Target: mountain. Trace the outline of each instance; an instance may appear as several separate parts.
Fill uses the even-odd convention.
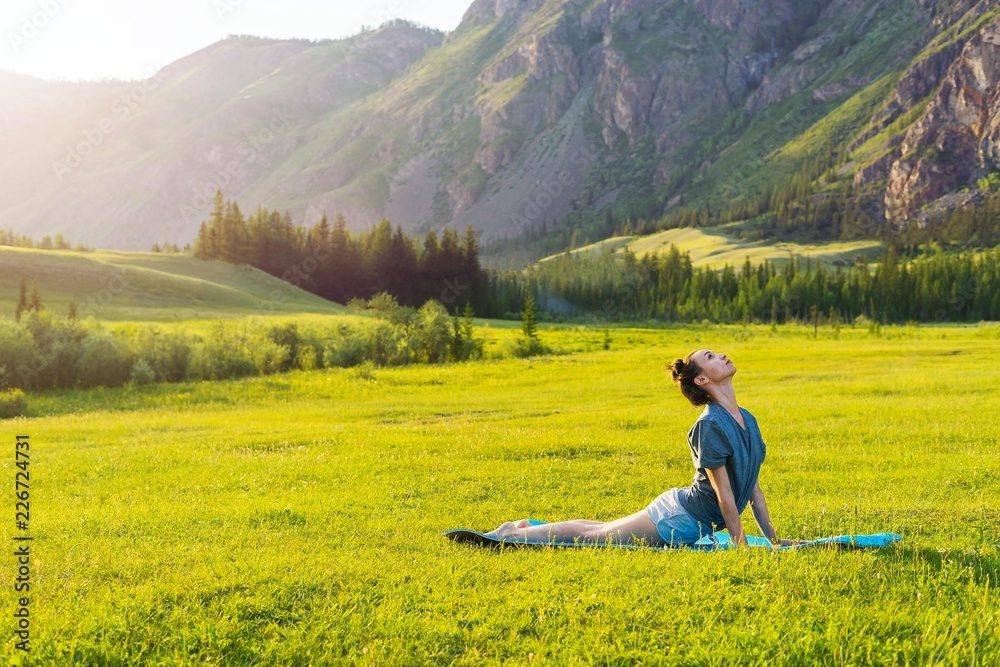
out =
[[[355,179],[364,143],[352,141],[351,131],[365,115],[365,97],[379,90],[444,37],[439,32],[398,25],[348,40],[319,42],[232,37],[175,62],[142,82],[51,84],[6,75],[0,79],[0,101],[5,102],[0,169],[0,226],[38,236],[60,232],[75,242],[104,247],[148,249],[158,239],[184,243],[192,240],[217,187],[245,204],[288,208],[300,217],[335,205],[353,218],[369,210],[347,200],[365,201],[365,178]]]
[[[570,215],[575,223],[654,216],[685,208],[722,207],[799,178],[814,182],[820,200],[833,182],[850,183],[853,201],[873,218],[898,227],[921,222],[931,209],[969,205],[1000,162],[997,148],[1000,8],[994,0],[474,0],[456,30],[447,35],[399,21],[345,40],[318,42],[232,37],[168,66],[143,83],[51,84],[5,74],[0,79],[4,151],[0,151],[0,226],[35,235],[61,233],[74,242],[121,248],[147,248],[155,241],[191,241],[217,186],[244,206],[288,209],[295,219],[312,225],[323,213],[343,212],[354,229],[386,217],[417,233],[444,225],[476,227],[483,239],[550,230]]]

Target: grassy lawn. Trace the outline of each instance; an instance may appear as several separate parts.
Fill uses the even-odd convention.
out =
[[[575,664],[996,664],[1000,659],[997,526],[1000,522],[1000,446],[997,430],[1000,337],[996,327],[890,327],[878,339],[859,329],[813,336],[810,328],[702,327],[612,329],[611,350],[604,350],[602,329],[542,328],[543,339],[572,353],[526,360],[507,359],[428,367],[302,372],[243,380],[31,394],[29,417],[0,422],[8,446],[1,472],[13,485],[15,434],[31,436],[31,654],[14,650],[12,584],[5,585],[5,657],[11,664],[68,665]],[[685,435],[698,414],[665,378],[667,362],[700,346],[727,352],[739,367],[735,382],[739,402],[759,419],[769,452],[760,477],[779,536],[807,538],[844,533],[898,532],[905,541],[878,551],[668,553],[607,548],[492,552],[451,543],[440,532],[458,526],[489,530],[511,518],[611,520],[639,510],[665,489],[690,483],[693,471]],[[10,553],[0,560],[0,577],[12,583],[17,563]],[[1,535],[9,546],[15,531],[11,515]],[[514,335],[497,327],[489,335]]]

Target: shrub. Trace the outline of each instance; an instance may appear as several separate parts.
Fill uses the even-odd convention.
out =
[[[255,340],[250,346],[249,353],[254,366],[259,374],[263,375],[277,373],[284,369],[290,356],[290,350],[288,346],[278,344],[267,338]]]
[[[24,381],[30,379],[28,375],[31,360],[36,358],[37,350],[30,334],[25,327],[21,324],[0,320],[0,370],[0,389],[24,387]]]
[[[257,368],[248,350],[245,336],[234,330],[228,330],[220,324],[215,326],[208,338],[195,340],[191,356],[190,377],[194,379],[212,380],[236,378],[256,374]]]
[[[82,340],[73,338],[58,341],[54,344],[47,360],[51,367],[51,387],[72,387],[79,383],[79,362],[83,351]]]
[[[82,386],[100,386],[111,387],[123,384],[129,376],[131,365],[126,357],[126,348],[115,336],[107,332],[98,330],[90,333],[83,342],[80,356],[77,362],[77,376]]]
[[[451,326],[447,311],[443,305],[434,300],[429,300],[420,309],[418,313],[414,345],[418,361],[431,363],[447,360],[451,341]]]
[[[395,296],[385,292],[379,292],[370,298],[367,303],[367,309],[371,311],[377,316],[388,318],[400,307]]]
[[[166,332],[156,326],[143,326],[132,336],[131,343],[133,357],[145,359],[159,381],[174,382],[186,380],[189,376],[192,353],[192,341],[187,334],[179,332]]]
[[[297,324],[293,323],[287,323],[269,326],[265,332],[266,339],[275,345],[286,350],[284,357],[278,362],[278,366],[275,370],[261,371],[263,373],[281,372],[291,370],[298,358],[299,347],[302,343]],[[271,348],[266,354],[273,354],[275,349]]]
[[[374,374],[375,366],[372,361],[368,360],[351,369],[350,373],[356,378],[371,381],[375,381],[376,377]]]
[[[323,365],[328,368],[339,367],[351,367],[360,364],[364,359],[365,350],[363,342],[355,332],[349,332],[336,339],[327,341],[324,347],[323,356]]]
[[[518,335],[506,341],[503,349],[505,354],[502,356],[509,356],[521,358],[544,354],[548,354],[552,352],[550,348],[536,338],[529,338],[523,335]]]
[[[150,384],[155,381],[155,373],[148,362],[145,359],[141,358],[136,360],[132,367],[130,378],[131,383],[138,386]]]
[[[407,353],[406,347],[400,347],[396,329],[389,323],[384,320],[377,320],[361,331],[365,359],[370,360],[377,366],[395,365],[402,356],[405,360]]]
[[[23,415],[27,407],[27,401],[24,392],[20,389],[9,389],[0,392],[0,419],[5,419]]]
[[[301,347],[298,351],[295,362],[296,367],[304,371],[311,371],[319,368],[321,359],[315,347],[311,344],[306,346]]]

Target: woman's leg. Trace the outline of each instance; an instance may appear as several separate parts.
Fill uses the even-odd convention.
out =
[[[631,515],[609,522],[603,522],[591,520],[576,520],[526,527],[519,527],[513,522],[504,523],[494,532],[500,537],[515,540],[537,540],[563,542],[573,542],[576,538],[583,541],[607,543],[609,541],[620,544],[634,544],[644,541],[647,545],[660,546],[665,544],[644,509]]]
[[[513,522],[506,522],[486,535],[499,535],[507,532],[512,528],[527,528],[533,525],[529,519],[524,519]],[[579,519],[562,523],[575,523],[589,525],[603,525],[604,522],[595,520],[588,520]]]

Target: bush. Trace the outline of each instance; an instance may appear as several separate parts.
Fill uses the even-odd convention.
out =
[[[80,356],[77,362],[77,376],[82,386],[100,386],[111,387],[123,384],[129,376],[131,365],[126,357],[126,348],[115,336],[107,332],[98,330],[90,333],[83,342]]]
[[[435,363],[447,360],[451,341],[451,325],[447,311],[443,305],[434,300],[429,300],[420,309],[418,313],[414,345],[418,362]]]
[[[408,358],[408,348],[403,337],[397,335],[397,330],[388,322],[384,320],[376,320],[361,332],[365,359],[370,360],[377,366],[397,365]],[[405,342],[401,347],[400,342]]]
[[[302,371],[310,371],[315,370],[320,367],[321,358],[315,347],[312,344],[301,347],[298,351],[295,361],[295,366]]]
[[[239,331],[228,330],[221,325],[216,325],[210,335],[206,338],[195,342],[191,356],[190,377],[194,379],[209,380],[230,379],[257,374],[257,368],[247,349],[246,338]]]
[[[37,349],[27,329],[21,324],[0,320],[0,389],[24,387],[24,382],[29,379],[30,361],[37,356]]]
[[[396,298],[392,295],[385,292],[379,292],[370,298],[367,304],[367,309],[373,312],[376,316],[388,318],[400,307]]]
[[[374,375],[375,365],[369,360],[360,364],[349,371],[354,378],[371,381],[376,381],[376,376]]]
[[[135,385],[141,386],[153,383],[156,379],[154,371],[145,359],[141,358],[134,362],[130,376],[130,382]]]
[[[161,328],[150,326],[143,326],[136,331],[131,340],[133,357],[145,359],[158,381],[175,382],[186,380],[189,376],[192,353],[192,341],[188,335],[180,332],[164,332]]]
[[[522,358],[551,353],[552,349],[537,339],[529,338],[523,335],[519,335],[507,340],[503,348],[504,352],[504,356],[508,356]]]
[[[278,344],[267,338],[254,341],[250,346],[250,357],[258,373],[264,375],[276,373],[285,369],[290,356],[290,350],[288,346]]]
[[[360,364],[364,359],[365,350],[362,340],[353,332],[349,332],[336,339],[327,341],[324,347],[323,356],[323,365],[328,368],[339,367],[351,367]]]
[[[27,401],[24,392],[20,389],[9,389],[0,392],[0,419],[5,419],[24,415],[27,408]]]
[[[271,326],[266,329],[265,335],[269,341],[281,348],[285,348],[286,352],[283,358],[278,362],[278,366],[275,370],[261,371],[263,373],[284,372],[292,369],[295,365],[299,355],[299,347],[303,344],[296,323],[286,323]],[[268,353],[273,354],[273,347]]]

